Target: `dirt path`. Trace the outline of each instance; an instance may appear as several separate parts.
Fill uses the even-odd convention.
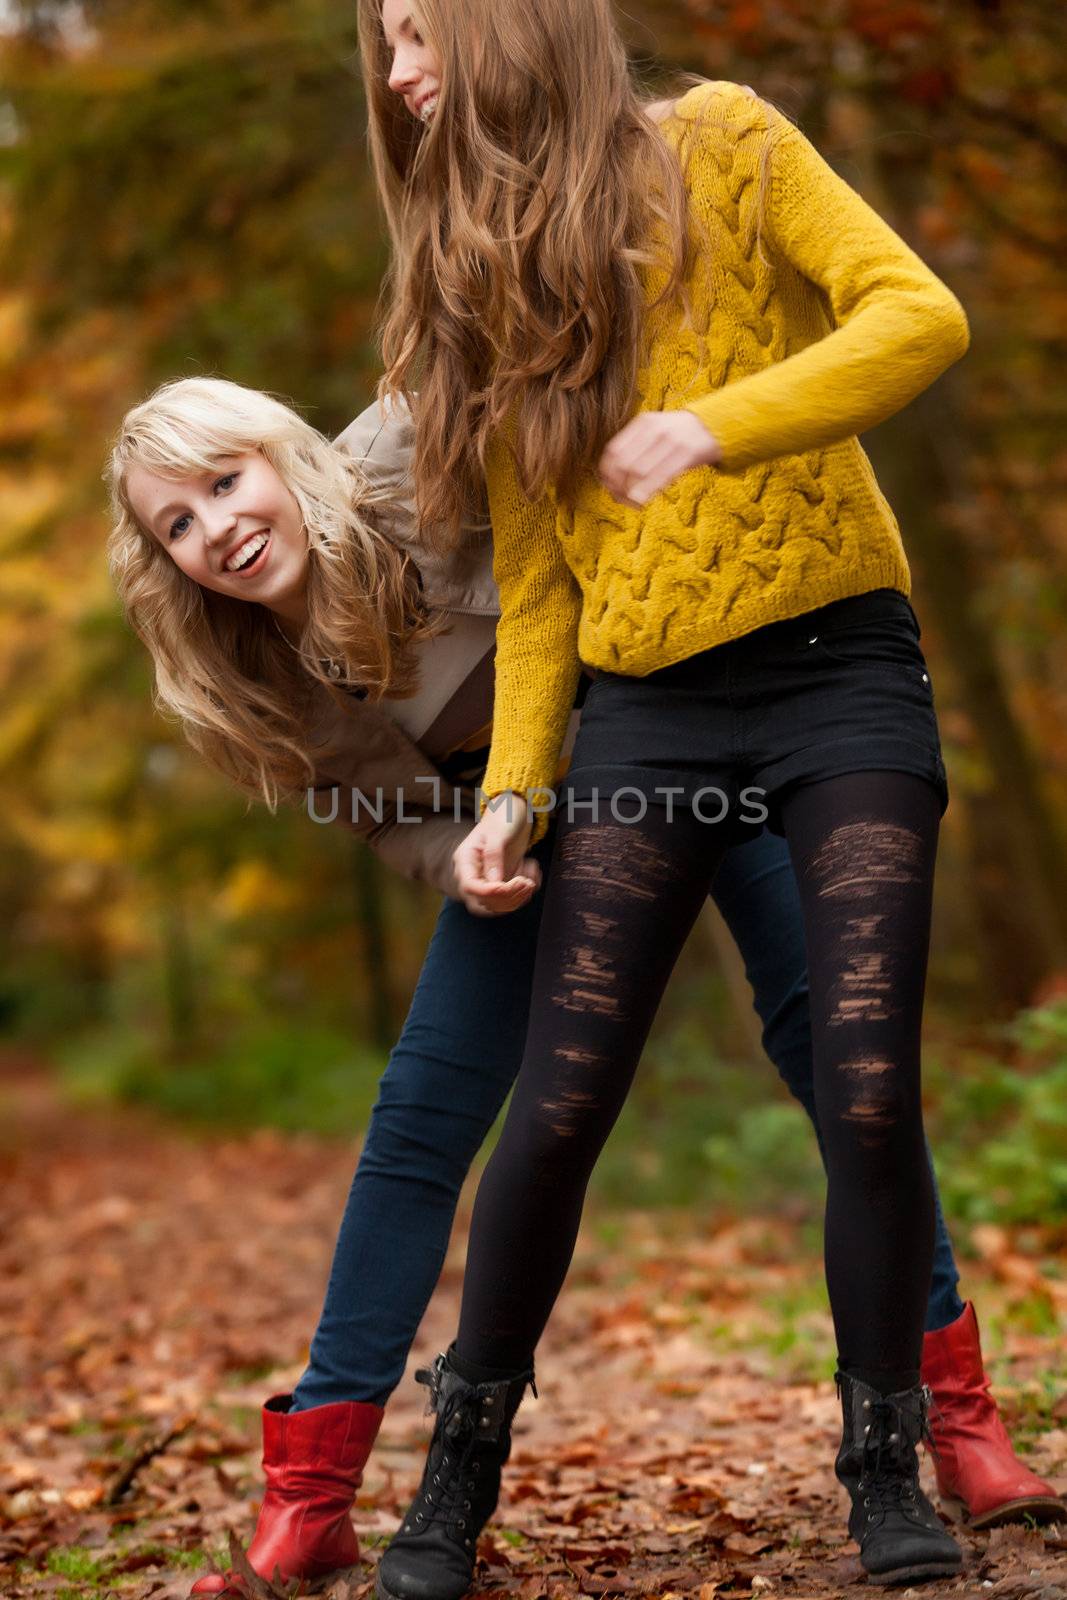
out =
[[[353,1161],[349,1149],[308,1138],[193,1139],[137,1116],[74,1113],[58,1105],[43,1079],[8,1075],[0,1087],[0,1158],[4,1171],[0,1287],[4,1320],[0,1482],[0,1589],[5,1597],[184,1596],[207,1551],[219,1554],[231,1528],[248,1537],[260,1488],[258,1407],[267,1395],[290,1388],[301,1370]],[[843,1539],[843,1497],[830,1472],[838,1418],[830,1374],[832,1346],[816,1261],[793,1226],[760,1220],[697,1231],[639,1215],[587,1229],[568,1294],[538,1360],[541,1398],[522,1407],[503,1505],[482,1543],[481,1587],[508,1596],[638,1593],[665,1596],[842,1595],[863,1581],[854,1547]],[[462,1225],[404,1383],[390,1408],[356,1513],[366,1561],[327,1592],[338,1600],[365,1596],[376,1556],[417,1482],[425,1434],[424,1393],[409,1377],[454,1331],[462,1264]],[[965,1578],[921,1593],[1067,1600],[1067,1528],[965,1536]],[[1032,1463],[1062,1483],[1067,1465],[1067,1404],[1054,1405],[1048,1429],[1047,1372],[1065,1357],[1055,1334],[1015,1333],[1004,1345],[1005,1399],[1017,1423],[1043,1409],[1046,1430],[1032,1436]],[[1023,1294],[1017,1269],[996,1260],[973,1289],[992,1329],[999,1311]]]

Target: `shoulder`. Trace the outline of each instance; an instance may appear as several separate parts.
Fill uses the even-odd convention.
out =
[[[695,84],[674,102],[657,102],[668,109],[661,119],[665,127],[673,126],[679,137],[691,141],[705,136],[734,141],[754,135],[779,136],[794,127],[788,116],[749,85],[725,80],[705,80]]]
[[[724,215],[723,206],[731,213],[749,179],[757,186],[752,190],[762,204],[771,167],[784,137],[797,131],[789,118],[750,86],[725,80],[699,80],[672,104],[661,125],[664,140],[670,145],[682,169],[687,195],[702,216],[707,211]]]
[[[360,464],[370,491],[362,498],[362,513],[395,548],[410,557],[421,575],[424,599],[430,607],[495,614],[498,593],[492,576],[492,545],[484,506],[473,507],[464,524],[460,538],[443,550],[419,520],[413,471],[417,428],[410,411],[402,402],[382,407],[376,400],[334,440],[334,445],[350,454]]]
[[[419,563],[422,555],[422,543],[415,505],[412,472],[415,441],[415,425],[406,404],[384,405],[375,400],[334,439],[334,446],[351,457],[361,468],[364,486],[360,494],[360,511],[393,546],[405,552]]]
[[[369,478],[376,483],[392,483],[407,476],[414,443],[414,425],[408,408],[402,403],[386,408],[376,401],[369,406],[335,438],[334,444],[362,465]]]
[[[657,101],[643,104],[643,109],[646,115],[657,124],[662,124],[672,115],[678,103],[678,99],[664,99]]]

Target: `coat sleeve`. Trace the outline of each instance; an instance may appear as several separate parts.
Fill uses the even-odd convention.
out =
[[[378,823],[370,813],[361,815],[353,822],[346,787],[321,778],[310,792],[314,799],[315,816],[322,821],[330,821],[369,845],[386,866],[411,880],[425,882],[450,898],[459,899],[459,893],[452,865],[452,854],[475,825],[469,816],[457,820],[451,815],[443,815],[415,805],[406,806],[405,815],[411,820],[401,821],[389,810]]]

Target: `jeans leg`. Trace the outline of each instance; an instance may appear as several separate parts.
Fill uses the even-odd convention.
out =
[[[742,955],[757,1014],[763,1025],[763,1046],[786,1087],[811,1118],[821,1155],[825,1156],[815,1105],[806,953],[799,895],[787,844],[783,838],[765,828],[758,836],[728,850],[713,884],[712,895]],[[959,1276],[934,1174],[935,1219],[936,1223],[933,1272],[926,1322],[927,1331],[942,1328],[962,1314],[963,1306],[957,1291]]]
[[[940,1194],[930,1146],[927,1140],[926,1150],[932,1176],[935,1212],[935,1235],[931,1285],[925,1320],[925,1332],[938,1331],[959,1319],[965,1308],[958,1292],[959,1272],[943,1213]]]
[[[786,840],[764,828],[758,836],[728,850],[712,886],[712,896],[742,956],[755,1008],[763,1026],[763,1046],[787,1088],[809,1115],[822,1148],[815,1108],[807,963],[799,894]]]
[[[293,1396],[294,1411],[341,1400],[384,1404],[402,1376],[411,1345],[443,1265],[459,1193],[470,1166],[502,1106],[521,1062],[528,1018],[531,978],[544,889],[526,907],[502,920],[472,916],[458,901],[444,902],[402,1033],[386,1067],[342,1220],[324,1305],[306,1369]],[[547,849],[536,851],[547,875]]]

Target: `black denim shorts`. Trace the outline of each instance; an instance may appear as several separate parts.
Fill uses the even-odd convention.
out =
[[[585,819],[635,820],[645,805],[690,806],[700,820],[722,824],[739,840],[752,835],[757,820],[781,834],[780,802],[794,786],[857,771],[890,770],[911,773],[934,784],[944,813],[948,792],[929,672],[919,643],[920,627],[908,599],[896,590],[885,588],[835,601],[795,618],[776,622],[639,678],[600,671],[588,690],[569,770],[561,788],[558,810]]]

